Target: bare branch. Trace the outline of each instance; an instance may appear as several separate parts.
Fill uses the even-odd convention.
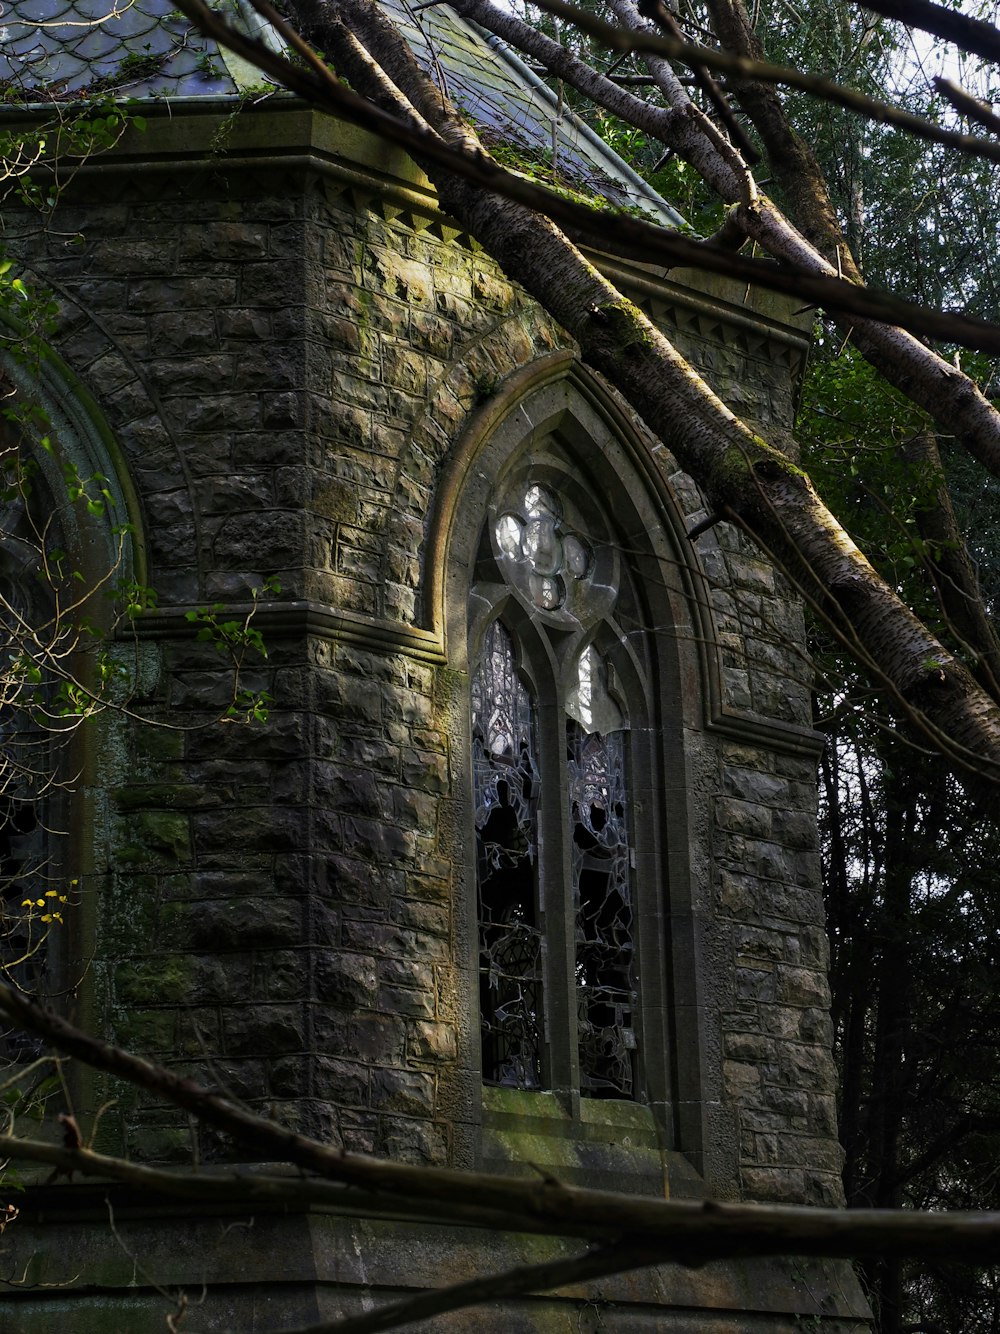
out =
[[[667,1200],[566,1186],[550,1177],[535,1181],[379,1160],[330,1148],[226,1101],[200,1085],[91,1036],[0,983],[0,1013],[59,1050],[168,1101],[249,1146],[320,1177],[411,1202],[419,1214],[431,1205],[464,1206],[505,1218],[509,1227],[540,1226],[555,1234],[612,1238],[649,1250],[639,1263],[656,1263],[653,1253],[692,1263],[725,1256],[789,1254],[847,1256],[860,1254],[957,1255],[995,1260],[1000,1256],[1000,1213],[912,1213],[874,1209],[854,1210]],[[96,1175],[111,1175],[169,1193],[203,1197],[274,1198],[289,1185],[275,1173],[184,1174],[159,1170],[100,1156],[87,1149],[69,1149],[0,1136],[0,1153]],[[294,1183],[302,1202],[319,1199],[322,1183],[309,1176]]]
[[[967,16],[959,11],[925,0],[856,0],[859,6],[947,40],[967,51],[1000,64],[1000,30],[987,22]]]
[[[614,51],[657,54],[690,66],[700,66],[733,76],[786,86],[806,92],[820,100],[844,107],[879,123],[892,125],[927,141],[944,144],[961,152],[1000,163],[1000,145],[992,140],[947,129],[902,108],[885,103],[822,76],[805,73],[791,68],[650,33],[629,31],[619,28],[564,0],[534,0],[540,9],[564,19]]]
[[[1000,134],[1000,118],[988,103],[971,95],[964,89],[941,76],[935,76],[933,83],[935,87],[959,113],[975,120],[995,134]]]
[[[776,268],[773,264],[704,245],[635,218],[597,210],[504,170],[485,153],[468,154],[444,144],[431,130],[387,112],[353,92],[331,74],[326,78],[296,65],[231,28],[199,0],[178,0],[178,8],[210,35],[314,103],[412,151],[419,158],[438,163],[462,178],[546,215],[597,249],[670,266],[702,269],[800,298],[805,303],[854,317],[870,319],[993,354],[1000,354],[1000,326],[976,318],[913,305],[883,292],[875,292],[833,276],[819,275],[797,267]]]
[[[380,1331],[398,1328],[464,1307],[540,1292],[653,1264],[670,1257],[657,1250],[625,1243],[600,1246],[583,1255],[526,1266],[429,1291],[364,1313],[282,1332],[286,1334],[376,1334]]]

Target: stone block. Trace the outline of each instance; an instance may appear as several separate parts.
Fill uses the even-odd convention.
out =
[[[417,1021],[409,1024],[407,1046],[409,1055],[412,1060],[421,1063],[452,1062],[457,1056],[457,1035],[453,1025],[437,1021]]]
[[[302,940],[302,902],[271,896],[266,898],[242,897],[234,899],[205,901],[190,908],[184,915],[186,941],[195,948],[209,947],[221,951],[298,945]]]
[[[314,974],[316,997],[321,1001],[336,1005],[344,1009],[373,1006],[378,989],[375,957],[346,951],[338,952],[325,950],[317,952],[314,964]]]
[[[435,1079],[432,1073],[396,1069],[386,1070],[373,1070],[371,1077],[371,1105],[373,1109],[396,1112],[416,1116],[432,1115],[435,1102]]]
[[[368,1066],[360,1063],[341,1060],[333,1056],[317,1055],[313,1061],[313,1078],[316,1097],[339,1104],[360,1107],[369,1106],[372,1072]]]
[[[808,1007],[827,1007],[829,1003],[829,991],[826,973],[810,969],[784,966],[777,969],[777,998],[787,1004]]]
[[[404,987],[391,985],[381,985],[378,989],[377,1006],[383,1011],[413,1018],[430,1019],[435,1018],[435,994]]]
[[[168,811],[142,811],[132,812],[123,822],[123,834],[115,852],[118,863],[130,865],[185,862],[191,858],[191,838],[189,818],[185,815]]]
[[[433,832],[437,822],[438,803],[434,796],[421,792],[412,790],[404,786],[398,786],[392,794],[392,810],[395,821],[403,828],[412,828],[427,833]]]
[[[403,1065],[407,1035],[406,1022],[398,1015],[360,1011],[339,1022],[333,1015],[315,1018],[317,1034],[331,1030],[331,1042],[328,1049],[375,1066]]]
[[[798,1202],[805,1198],[805,1180],[803,1172],[799,1168],[745,1166],[740,1170],[745,1194],[747,1200],[780,1204],[790,1204]]]
[[[417,938],[434,937],[447,938],[450,931],[451,914],[448,906],[426,903],[405,898],[394,901],[391,908],[391,914],[394,921],[404,926],[413,928]],[[438,957],[439,951],[433,946],[429,949],[425,946],[421,952]]]
[[[396,865],[410,861],[414,850],[413,836],[391,824],[351,816],[343,818],[343,851],[360,859],[386,863]]]
[[[121,1017],[115,1025],[115,1035],[117,1042],[138,1055],[156,1058],[175,1054],[177,1017],[173,1009],[130,1009],[127,1015]]]
[[[384,802],[371,771],[338,765],[330,762],[317,761],[312,768],[315,795],[332,809],[348,814],[379,816],[383,814]]]
[[[397,1160],[426,1165],[444,1165],[448,1160],[448,1148],[449,1138],[445,1124],[434,1124],[419,1120],[409,1120],[397,1115],[381,1118],[379,1146],[382,1153]]]
[[[746,801],[733,799],[721,799],[716,805],[716,817],[721,828],[754,837],[770,838],[772,825],[772,813],[770,808]]]
[[[255,999],[277,1002],[306,998],[308,975],[307,962],[304,951],[278,950],[269,950],[260,954],[255,958],[253,971],[252,994]]]
[[[258,1004],[226,1008],[222,1013],[222,1030],[225,1053],[230,1056],[243,1056],[272,1057],[300,1051],[304,1048],[304,1032],[301,1007],[289,1005],[262,1005]]]

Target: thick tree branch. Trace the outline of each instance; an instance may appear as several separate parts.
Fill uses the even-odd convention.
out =
[[[1000,117],[994,112],[989,104],[973,96],[960,86],[941,76],[935,76],[932,81],[935,88],[961,114],[973,119],[996,135],[1000,133]]]
[[[993,776],[1000,754],[1000,718],[997,707],[975,684],[965,668],[935,640],[873,570],[814,492],[803,474],[740,423],[678,354],[669,341],[588,264],[549,223],[509,202],[496,199],[435,168],[431,175],[446,206],[501,264],[578,340],[584,360],[607,376],[662,438],[669,439],[680,464],[698,480],[716,509],[729,505],[744,527],[779,557],[805,587],[814,591],[828,614],[841,618],[910,712],[922,714],[935,742],[956,762]],[[434,129],[449,141],[475,151],[475,136],[421,71],[393,27],[364,0],[343,0],[338,12],[349,16],[396,84],[405,88]],[[331,17],[320,30],[324,50],[336,52],[353,84],[379,100],[387,97],[384,81],[344,39],[337,20]],[[334,11],[319,0],[302,15],[307,21]]]
[[[487,0],[457,0],[461,11],[544,65],[579,91],[677,151],[732,208],[728,220],[782,262],[821,278],[838,279],[846,262],[853,282],[860,282],[813,154],[788,128],[771,89],[763,89],[774,157],[773,169],[806,215],[801,224],[818,242],[812,244],[754,184],[747,167],[692,102],[665,60],[653,55],[647,62],[670,108],[654,107],[617,89],[558,44]],[[1000,476],[1000,415],[969,378],[913,336],[914,327],[892,318],[855,318],[851,312],[826,306],[876,369],[951,432],[957,433],[965,447],[993,474]],[[631,29],[642,32],[646,24],[631,0],[612,0],[616,14]],[[726,6],[733,25],[733,40],[744,40],[745,11]],[[617,243],[612,233],[605,247],[614,251]],[[790,143],[791,157],[779,156]]]
[[[915,1213],[666,1200],[565,1186],[551,1178],[535,1181],[373,1159],[330,1148],[228,1102],[190,1078],[184,1078],[89,1035],[0,982],[0,1015],[61,1051],[171,1103],[278,1162],[291,1162],[310,1174],[295,1183],[301,1202],[330,1201],[315,1176],[410,1202],[419,1216],[429,1206],[469,1206],[496,1227],[501,1217],[511,1229],[540,1226],[557,1235],[591,1237],[648,1249],[641,1263],[655,1263],[654,1254],[694,1263],[727,1256],[794,1254],[848,1257],[860,1254],[943,1255],[1000,1259],[1000,1213]],[[87,1149],[71,1150],[0,1137],[0,1153],[99,1176],[109,1175],[177,1195],[250,1199],[257,1183],[250,1173],[193,1174],[185,1184],[184,1175],[101,1157]],[[286,1181],[264,1172],[260,1196],[263,1203],[283,1192]],[[345,1202],[356,1204],[358,1198],[344,1192]]]
[[[861,93],[822,76],[813,75],[753,57],[679,41],[663,35],[623,30],[564,0],[534,0],[539,9],[569,22],[613,51],[656,54],[689,66],[699,65],[727,75],[731,79],[755,80],[763,84],[778,84],[804,91],[821,100],[842,106],[878,123],[893,125],[929,142],[941,143],[958,151],[1000,162],[1000,145],[990,139],[947,129],[929,120]]]
[[[711,74],[703,65],[696,64],[691,67],[695,85],[700,88],[712,106],[735,147],[749,166],[755,165],[759,160],[759,155],[733,111],[720,87]],[[683,42],[687,40],[674,15],[662,0],[646,0],[645,9],[646,15],[654,21],[659,30],[675,41]]]
[[[784,268],[704,244],[626,215],[597,210],[509,172],[477,147],[463,150],[443,143],[428,127],[402,115],[390,113],[359,96],[327,72],[323,75],[295,64],[235,30],[199,0],[178,0],[177,7],[210,35],[313,104],[394,142],[426,162],[438,163],[471,182],[549,216],[596,249],[675,267],[698,268],[797,297],[805,304],[840,311],[853,318],[885,322],[985,352],[1000,354],[1000,326],[975,318],[921,307],[841,280],[831,268],[827,274]],[[274,12],[260,5],[261,12]]]
[[[916,521],[943,612],[955,634],[970,650],[978,677],[995,698],[1000,698],[1000,641],[991,618],[986,614],[975,566],[961,532],[947,487],[936,437],[928,431],[915,436],[903,446],[903,455],[917,472],[916,482],[923,500],[916,508]]]
[[[741,211],[741,220],[748,233],[781,258],[805,266],[815,263],[818,255],[820,264],[861,283],[861,277],[839,224],[824,177],[812,148],[791,128],[775,89],[755,78],[733,80],[738,97],[760,133],[767,150],[772,175],[779,180],[789,202],[792,219],[801,232],[798,246],[769,199]],[[942,429],[957,435],[966,449],[995,476],[1000,476],[1000,416],[971,379],[900,328],[886,328],[866,320],[849,322],[845,330],[868,361],[884,376],[941,425]],[[742,0],[707,0],[722,41],[749,58],[764,54]]]
[[[817,159],[811,147],[790,127],[777,91],[773,85],[756,74],[737,74],[730,82],[739,102],[755,126],[767,151],[771,175],[779,179],[793,219],[804,236],[826,260],[852,281],[861,282],[861,275],[847,247]],[[742,0],[708,0],[709,9],[720,40],[726,48],[756,65],[764,63],[764,52]]]
[[[985,21],[970,17],[957,10],[925,0],[856,0],[859,6],[947,40],[967,51],[1000,64],[1000,30]]]

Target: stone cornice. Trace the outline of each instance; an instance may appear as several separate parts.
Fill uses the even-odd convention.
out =
[[[349,643],[380,653],[395,653],[436,665],[444,665],[447,660],[441,636],[433,632],[332,607],[313,600],[301,600],[227,603],[224,608],[225,619],[243,622],[252,619],[253,626],[267,639],[289,639],[309,636]],[[202,622],[189,619],[190,614],[206,610],[205,604],[182,604],[146,611],[129,624],[128,633],[143,639],[165,639],[186,638],[196,633]]]
[[[287,173],[290,178],[310,174],[322,178],[328,195],[358,212],[367,212],[469,249],[477,243],[440,208],[431,183],[402,150],[361,129],[316,112],[291,98],[220,114],[217,101],[166,103],[143,107],[147,130],[127,132],[116,148],[80,165],[73,180],[79,188],[100,177],[102,192],[113,193],[117,184],[134,190],[145,175],[151,186],[166,173],[269,172],[272,189],[277,187],[276,173]],[[666,276],[667,271],[587,249],[588,257],[659,325],[721,342],[749,356],[764,358],[797,373],[802,368],[810,340],[803,315],[790,299],[706,275],[683,271],[690,284]],[[10,117],[14,129],[19,117]]]
[[[443,637],[436,632],[334,608],[314,600],[301,600],[228,603],[224,609],[225,618],[243,622],[249,619],[268,641],[313,637],[346,644],[381,655],[401,655],[436,667],[448,664]],[[707,731],[735,740],[802,757],[816,758],[821,752],[826,738],[813,730],[751,713],[741,713],[721,705],[717,689],[711,692],[705,723]],[[189,613],[204,610],[204,604],[182,604],[145,611],[128,625],[127,635],[143,640],[186,639],[196,635],[200,623],[189,619]]]

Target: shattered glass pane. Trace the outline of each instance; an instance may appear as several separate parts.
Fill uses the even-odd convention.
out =
[[[488,629],[472,685],[472,740],[479,907],[480,983],[483,1077],[485,1083],[532,1090],[541,1087],[542,955],[536,900],[537,807],[539,780],[534,743],[533,709],[529,693],[516,674],[512,638],[498,621]]]
[[[573,900],[575,915],[577,1004],[581,1094],[592,1097],[633,1098],[636,1092],[636,1032],[632,1022],[637,1003],[624,744],[624,733],[618,730],[605,736],[585,730],[576,719],[566,719],[573,856]]]

